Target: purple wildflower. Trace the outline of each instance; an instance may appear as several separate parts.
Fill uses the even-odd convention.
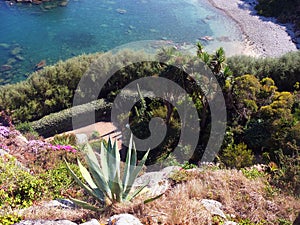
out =
[[[8,138],[7,137],[9,136],[10,132],[10,131],[7,127],[3,126],[0,126],[0,137]]]

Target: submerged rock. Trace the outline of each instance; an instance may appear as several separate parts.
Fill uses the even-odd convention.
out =
[[[18,46],[19,47],[14,47],[16,48],[12,49],[10,53],[11,53],[11,55],[15,56],[21,53],[22,49],[22,48]]]
[[[15,58],[16,59],[20,61],[24,61],[25,60],[23,56],[20,55],[16,55]]]
[[[68,1],[62,1],[59,5],[59,6],[64,7],[66,7],[68,3]]]
[[[17,60],[14,58],[10,58],[8,59],[6,64],[9,65],[14,64]]]
[[[127,10],[119,8],[115,10],[120,14],[124,14],[127,13]]]
[[[0,43],[0,47],[6,49],[7,49],[11,46],[9,44],[5,43]]]
[[[8,64],[5,64],[1,66],[1,70],[2,72],[5,71],[11,70],[13,67],[12,66]]]

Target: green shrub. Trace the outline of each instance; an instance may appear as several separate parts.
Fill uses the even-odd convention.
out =
[[[0,225],[10,225],[20,222],[22,219],[22,217],[17,214],[7,214],[3,215],[0,215]]]
[[[40,200],[48,194],[48,188],[44,184],[44,180],[38,177],[31,174],[18,166],[14,158],[7,158],[7,161],[5,161],[0,157],[0,208],[22,208],[31,206],[34,202]]]
[[[61,61],[53,66],[44,67],[44,69],[34,73],[26,80],[15,84],[0,86],[0,110],[4,110],[10,113],[14,122],[15,123],[36,120],[48,114],[62,110],[71,106],[75,90],[76,90],[78,83],[84,73],[85,73],[91,62],[97,58],[100,54],[95,54],[91,55],[82,55],[68,60],[64,62]]]
[[[258,170],[257,168],[253,168],[249,169],[242,168],[241,170],[245,177],[247,177],[249,179],[255,179],[259,177],[262,177],[266,175],[266,173]]]
[[[129,66],[121,68],[129,62],[140,61],[141,57],[145,59],[145,54],[141,52],[137,52],[129,50],[122,50],[116,53],[82,55],[68,60],[64,62],[60,62],[52,66],[45,67],[44,69],[32,74],[26,81],[11,85],[7,85],[0,87],[0,111],[3,110],[9,113],[12,117],[14,123],[18,123],[28,121],[34,121],[52,113],[58,112],[66,108],[70,108],[73,102],[74,95],[83,74],[90,73],[89,76],[84,77],[83,83],[91,83],[95,84],[92,90],[102,90],[99,96],[90,95],[92,87],[84,87],[80,90],[84,92],[85,96],[91,96],[92,99],[102,98],[106,98],[121,89],[131,81],[141,77],[152,75],[159,67],[153,65],[158,63],[145,62],[134,66]],[[100,89],[101,82],[95,82],[95,80],[101,79],[103,75],[109,74],[112,65],[118,65],[121,69],[114,74],[106,83],[103,88]],[[91,62],[98,60],[95,66],[90,67]]]
[[[97,131],[93,131],[89,138],[90,140],[99,139],[100,137],[100,133]]]
[[[51,144],[56,145],[68,145],[73,146],[73,147],[77,145],[76,135],[72,133],[67,134],[55,135],[53,139],[51,140]]]
[[[18,124],[14,127],[18,130],[29,140],[35,140],[39,138],[39,134],[35,131],[29,122],[26,122]]]
[[[79,189],[79,187],[75,182],[73,178],[69,176],[69,173],[66,165],[64,162],[60,162],[59,164],[54,167],[56,168],[50,169],[48,170],[43,173],[39,174],[39,177],[45,181],[45,185],[47,186],[49,191],[49,195],[54,199],[61,198],[66,198],[70,196],[74,198],[80,198],[82,197],[82,193]],[[74,164],[70,164],[70,168],[74,171],[77,176],[81,178],[78,166]]]
[[[249,149],[247,149],[247,145],[243,143],[241,143],[237,145],[235,144],[230,145],[222,151],[220,156],[221,162],[225,164],[226,166],[239,169],[244,167],[251,166],[253,163],[254,155],[253,155],[251,150]]]
[[[68,131],[73,130],[72,118],[80,118],[79,124],[82,126],[90,125],[86,119],[87,116],[95,111],[95,116],[96,122],[101,120],[101,121],[105,120],[110,111],[111,107],[111,103],[109,103],[102,99],[100,99],[86,104],[73,107],[73,109],[66,109],[58,113],[55,113],[48,115],[37,121],[32,122],[31,125],[35,131],[44,137],[48,137],[53,136],[58,133],[62,133]]]
[[[258,12],[258,14],[268,17],[276,17],[280,22],[285,23],[294,23],[296,30],[300,30],[300,26],[299,17],[300,19],[299,12],[300,3],[299,1],[289,0],[258,0],[258,3],[255,8]]]
[[[280,167],[276,169],[270,169],[271,178],[270,183],[283,190],[287,192],[296,196],[300,197],[300,156],[299,152],[297,152],[293,155],[285,155],[281,152],[279,150],[278,154],[280,159]]]
[[[232,72],[235,77],[240,76],[247,74],[252,74],[261,80],[263,78],[269,77],[273,79],[279,91],[294,91],[294,85],[299,81],[300,67],[300,51],[288,53],[278,58],[264,58],[266,59],[259,58],[257,59],[253,57],[247,56],[236,56],[229,58],[227,62]]]

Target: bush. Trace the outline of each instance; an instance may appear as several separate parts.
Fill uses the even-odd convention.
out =
[[[229,66],[232,71],[234,76],[241,76],[245,74],[252,74],[261,80],[263,78],[269,77],[273,79],[279,91],[294,91],[294,86],[299,79],[300,69],[300,51],[288,53],[278,58],[264,58],[266,59],[259,58],[257,59],[253,57],[247,56],[236,56],[229,58],[227,62]]]
[[[68,171],[65,163],[63,162],[59,162],[55,167],[55,168],[48,170],[43,173],[42,173],[38,176],[45,181],[45,184],[48,188],[50,193],[49,194],[53,199],[62,198],[66,198],[70,196],[74,198],[81,198],[83,194],[79,189],[78,185],[75,183],[73,178],[69,176],[69,172]],[[81,178],[78,166],[74,164],[70,164],[70,166],[75,173]]]
[[[0,224],[3,225],[9,225],[17,223],[21,221],[22,219],[22,217],[17,214],[6,214],[4,215],[0,215]]]
[[[48,187],[44,185],[44,180],[32,175],[28,172],[18,166],[14,158],[7,158],[7,161],[5,161],[0,157],[0,208],[22,208],[31,206],[34,202],[39,200],[48,195]]]
[[[12,117],[14,123],[30,121],[34,121],[52,113],[58,112],[64,109],[71,107],[75,92],[82,77],[86,72],[90,73],[89,76],[84,77],[83,82],[87,84],[92,84],[96,86],[81,87],[85,95],[94,99],[101,98],[106,98],[125,86],[132,80],[142,77],[153,75],[157,67],[147,62],[132,66],[123,67],[129,62],[139,61],[144,53],[127,50],[123,50],[114,54],[108,53],[104,55],[100,54],[82,55],[68,60],[64,62],[60,62],[52,66],[46,67],[42,70],[34,73],[25,81],[19,83],[0,87],[0,111],[3,110],[9,113]],[[107,73],[111,73],[111,65],[116,65],[122,68],[113,75],[106,83],[104,87],[100,89],[101,82],[95,82],[103,77]],[[102,90],[99,96],[90,95],[92,87],[95,90]],[[90,67],[91,63],[97,59],[97,63]],[[99,56],[102,56],[99,60]]]
[[[237,145],[235,144],[230,145],[221,152],[220,158],[222,163],[229,167],[239,169],[245,167],[250,166],[253,164],[254,156],[252,153],[253,152],[249,149],[247,149],[247,145],[243,143],[241,143]]]
[[[73,107],[73,112],[71,108],[64,110],[58,113],[55,113],[48,115],[37,121],[32,122],[31,125],[35,131],[44,137],[48,137],[53,136],[58,133],[62,133],[68,131],[73,130],[72,118],[79,118],[80,120],[79,122],[82,127],[90,124],[88,119],[89,115],[95,111],[95,117],[96,121],[102,121],[106,120],[111,108],[111,104],[102,99],[100,99],[89,103]],[[94,120],[90,122],[95,122]]]
[[[76,146],[77,144],[76,135],[72,133],[67,134],[55,135],[51,141],[51,144],[56,145],[65,145]]]
[[[44,67],[44,69],[34,73],[26,80],[15,84],[7,85],[0,87],[0,110],[4,110],[10,113],[15,124],[16,123],[37,120],[48,114],[62,110],[71,106],[72,100],[79,81],[89,66],[91,62],[99,56],[99,54],[95,54],[91,55],[82,55],[68,60],[64,62],[61,61],[53,66]]]

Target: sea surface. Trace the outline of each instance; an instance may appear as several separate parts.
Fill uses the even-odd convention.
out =
[[[48,66],[59,61],[85,53],[91,53],[110,50],[121,45],[133,42],[147,40],[159,40],[178,47],[187,48],[196,44],[199,40],[211,50],[219,46],[228,46],[225,48],[233,48],[237,42],[241,42],[242,35],[236,24],[220,12],[207,4],[206,0],[110,0],[69,0],[67,6],[51,8],[48,3],[42,5],[24,4],[10,4],[6,1],[0,0],[0,84],[14,83],[26,79],[35,69],[35,65],[44,60]]]

